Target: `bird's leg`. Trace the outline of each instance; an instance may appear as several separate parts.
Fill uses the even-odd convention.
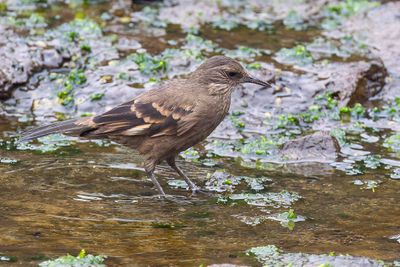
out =
[[[147,175],[151,180],[157,189],[159,193],[158,197],[171,202],[179,204],[191,204],[188,201],[180,199],[176,196],[170,195],[166,195],[163,189],[156,178],[154,174],[155,166],[152,162],[145,162],[147,163],[145,167],[145,168]]]
[[[163,189],[156,178],[154,174],[154,168],[151,168],[147,169],[146,167],[146,171],[148,178],[150,178],[154,185],[157,189],[160,195],[164,197],[166,196],[166,195]]]
[[[183,172],[176,164],[175,159],[175,157],[171,157],[166,160],[170,167],[174,169],[180,176],[182,178],[183,178],[188,185],[192,192],[197,192],[201,189],[200,188],[196,186],[196,184],[191,181]]]

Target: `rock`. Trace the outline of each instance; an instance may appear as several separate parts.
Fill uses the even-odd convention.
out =
[[[322,162],[322,163],[335,161],[340,151],[340,146],[336,138],[332,136],[326,132],[316,132],[316,133],[302,137],[286,142],[282,147],[278,154],[280,155],[283,160],[291,161],[306,162]]]
[[[346,36],[351,36],[360,42],[367,45],[370,49],[373,55],[381,59],[391,78],[387,80],[387,85],[378,97],[380,99],[391,99],[398,95],[400,88],[400,51],[399,47],[400,33],[400,19],[399,15],[400,11],[400,2],[394,1],[382,5],[367,12],[351,18],[346,21],[344,25],[337,30],[324,32],[325,35],[335,38],[340,38]]]
[[[387,75],[386,69],[379,60],[373,60],[369,62],[362,61],[345,63],[335,62],[324,65],[317,65],[303,68],[301,74],[285,71],[281,72],[277,72],[272,65],[263,70],[253,73],[253,75],[260,77],[271,77],[271,72],[277,84],[282,87],[278,90],[271,88],[261,88],[255,85],[246,85],[233,93],[232,104],[232,110],[241,110],[245,109],[247,114],[251,116],[246,125],[251,125],[251,120],[261,122],[264,118],[266,113],[299,113],[307,110],[312,103],[315,96],[327,92],[331,92],[338,96],[340,106],[351,105],[358,102],[365,103],[380,92],[384,86]]]
[[[63,60],[62,56],[54,49],[47,49],[42,52],[43,59],[43,63],[44,67],[50,68],[54,68],[58,67],[62,64]]]
[[[24,83],[27,81],[36,64],[40,62],[40,58],[37,57],[37,53],[31,53],[31,52],[27,44],[20,38],[11,32],[7,31],[1,34],[0,41],[0,99],[4,99],[10,96],[11,91],[13,87],[19,84]]]
[[[206,186],[207,190],[218,192],[233,191],[233,188],[240,183],[241,178],[234,177],[234,176],[226,172],[222,171],[215,171],[211,176],[206,182],[205,186]]]
[[[8,30],[2,28],[0,31],[0,101],[10,97],[13,89],[18,85],[26,83],[34,72],[38,71],[44,67],[59,67],[62,62],[62,58],[55,49],[51,49],[43,50],[42,46],[29,45],[25,39]]]
[[[337,266],[356,267],[360,266],[369,267],[383,267],[385,264],[382,262],[363,257],[358,257],[347,255],[327,256],[329,255],[320,255],[301,253],[287,253],[283,252],[273,245],[261,247],[256,247],[251,249],[247,251],[247,255],[252,255],[260,262],[265,266],[291,266],[296,267],[333,266]]]
[[[247,265],[241,265],[231,264],[226,263],[222,264],[213,264],[207,266],[209,267],[250,267]]]
[[[322,82],[327,89],[339,97],[339,106],[352,106],[356,103],[360,103],[363,104],[367,102],[374,96],[378,94],[383,88],[385,84],[385,79],[387,76],[387,72],[381,61],[377,60],[373,60],[369,62],[360,61],[345,64],[337,63],[333,63],[318,71],[318,75],[321,77],[329,77],[326,82]]]
[[[327,0],[316,0],[311,2],[292,0],[281,1],[277,0],[271,1],[254,0],[244,1],[222,1],[218,2],[211,0],[176,0],[170,5],[165,5],[160,8],[160,18],[174,24],[179,24],[182,28],[187,29],[192,27],[197,28],[204,24],[214,22],[220,19],[229,20],[235,23],[246,25],[249,24],[262,22],[272,22],[282,20],[288,16],[290,12],[295,12],[300,17],[306,19],[318,14],[328,2],[335,2]]]
[[[160,18],[169,21],[174,24],[180,24],[182,28],[198,27],[205,22],[210,18],[216,16],[219,12],[217,3],[214,1],[206,1],[184,0],[179,0],[176,5],[168,6],[164,7],[160,9]],[[207,16],[202,16],[200,13],[207,14]]]
[[[361,42],[366,44],[372,48],[372,53],[376,56],[382,59],[389,73],[398,74],[400,73],[400,66],[398,63],[400,59],[400,51],[398,46],[400,38],[400,19],[399,15],[400,11],[400,2],[393,2],[387,3],[377,8],[372,9],[365,14],[361,14],[348,19],[340,29],[335,31],[325,32],[324,34],[335,38],[339,38],[349,34]]]

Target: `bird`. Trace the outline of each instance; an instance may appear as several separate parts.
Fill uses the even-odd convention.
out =
[[[23,132],[18,142],[25,142],[51,134],[62,134],[91,139],[107,139],[136,150],[143,156],[145,172],[158,191],[158,196],[163,197],[167,196],[154,174],[156,166],[164,161],[184,180],[192,191],[196,192],[200,190],[176,164],[176,157],[180,153],[204,140],[223,120],[229,112],[233,90],[243,83],[251,83],[270,88],[271,84],[251,76],[239,62],[227,56],[213,56],[208,59],[190,74],[183,78],[173,78],[152,88],[129,101],[121,104],[104,113],[90,117],[76,118],[39,127]]]

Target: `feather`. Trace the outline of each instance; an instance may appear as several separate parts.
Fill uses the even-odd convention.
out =
[[[196,102],[192,102],[187,99],[181,99],[177,100],[176,96],[169,96],[170,90],[164,90],[165,95],[157,92],[163,88],[162,86],[158,89],[147,92],[132,100],[122,104],[102,114],[93,117],[71,120],[35,128],[24,133],[20,141],[27,141],[50,134],[61,133],[80,136],[88,138],[102,138],[124,136],[140,136],[157,137],[167,135],[182,135],[189,131],[195,124],[195,120],[191,120],[196,106]]]
[[[74,119],[51,124],[32,129],[22,133],[21,138],[17,142],[25,142],[51,134],[62,133],[73,135],[80,135],[84,132],[93,129],[89,126],[84,124],[79,123],[79,119]]]

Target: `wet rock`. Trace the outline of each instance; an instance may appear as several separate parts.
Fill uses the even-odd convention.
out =
[[[316,133],[302,137],[297,139],[291,140],[285,143],[279,152],[279,154],[283,159],[288,161],[309,162],[333,162],[337,157],[340,150],[340,146],[336,138],[332,136],[326,132],[316,132]]]
[[[228,198],[228,200],[235,201],[243,201],[252,206],[261,207],[267,207],[280,208],[285,207],[285,208],[289,207],[294,203],[302,198],[299,194],[294,192],[282,191],[280,192],[256,193],[247,193],[231,194]]]
[[[23,38],[17,35],[10,30],[3,29],[3,32],[0,31],[0,99],[6,99],[10,97],[13,89],[18,85],[26,83],[30,77],[34,72],[38,71],[44,67],[59,67],[62,62],[62,58],[56,50],[52,49],[43,49],[43,45],[30,44]]]
[[[123,38],[119,38],[117,45],[116,45],[118,50],[122,52],[130,52],[141,48],[141,44],[137,41],[133,39],[125,38],[127,37],[121,37]]]
[[[231,264],[225,263],[227,264],[213,264],[207,266],[209,267],[250,267],[247,265],[241,265]]]
[[[270,80],[274,80],[278,87],[276,88],[263,88],[253,85],[248,85],[233,92],[232,106],[232,110],[240,110],[247,109],[246,114],[251,114],[254,120],[255,118],[263,119],[266,113],[299,113],[307,110],[316,95],[326,92],[331,92],[338,97],[340,106],[351,105],[355,103],[364,103],[370,100],[370,98],[378,94],[383,88],[387,74],[386,70],[381,62],[377,60],[368,62],[362,61],[346,63],[338,62],[302,67],[299,74],[293,72],[276,70],[272,65],[264,65],[262,70],[254,71],[254,75],[261,78],[269,77]]]
[[[50,68],[54,68],[58,67],[62,64],[63,60],[62,56],[54,49],[47,49],[42,52],[43,59],[43,63],[44,67]]]
[[[362,257],[357,257],[346,255],[331,256],[329,255],[319,255],[300,253],[284,253],[275,246],[270,244],[269,246],[259,247],[255,247],[247,251],[247,255],[252,255],[260,262],[265,266],[287,266],[289,265],[295,267],[300,266],[304,267],[325,266],[341,266],[356,267],[360,266],[371,267],[383,267],[385,263]]]
[[[390,236],[389,239],[396,241],[399,243],[400,243],[400,234],[398,234],[396,235]]]
[[[180,24],[183,28],[198,27],[211,17],[216,16],[219,12],[217,2],[213,1],[204,1],[184,0],[182,1],[177,1],[177,4],[172,6],[167,6],[160,9],[160,18],[167,20],[174,24]],[[202,15],[207,13],[207,16]]]
[[[61,104],[57,94],[61,89],[59,80],[49,80],[49,74],[46,70],[42,75],[43,79],[40,80],[37,85],[32,85],[35,90],[23,90],[23,88],[18,88],[14,93],[14,98],[19,100],[15,104],[13,99],[6,102],[7,106],[5,108],[9,114],[23,112],[34,115],[38,121],[43,120],[48,120],[49,118],[56,119],[56,114],[63,114],[67,117],[72,116],[79,116],[83,114],[97,114],[110,109],[115,106],[144,92],[145,90],[128,86],[131,82],[124,79],[118,78],[121,73],[138,75],[136,63],[126,64],[120,67],[113,67],[107,66],[99,67],[95,70],[88,70],[85,74],[87,81],[73,94],[74,102],[74,108],[67,106]],[[28,83],[28,87],[33,80],[33,79]],[[13,110],[17,107],[19,111]]]
[[[24,83],[27,81],[34,68],[40,65],[40,55],[31,50],[24,40],[15,35],[11,32],[7,31],[0,38],[0,99],[4,99],[10,96],[11,91],[13,87],[19,84]]]
[[[142,49],[122,60],[117,59],[118,54],[108,39],[101,37],[101,32],[96,32],[86,39],[85,43],[91,46],[93,56],[89,55],[87,59],[91,63],[83,69],[63,70],[52,73],[44,71],[41,75],[41,79],[31,79],[26,87],[31,90],[21,87],[14,92],[14,98],[18,100],[16,104],[10,100],[6,108],[7,113],[31,113],[39,120],[43,120],[46,116],[54,117],[54,113],[62,113],[67,117],[80,115],[86,113],[97,114],[124,102],[142,93],[163,78],[170,78],[188,73],[201,64],[203,52],[212,50],[214,46],[212,42],[208,42],[197,36],[189,36],[185,40],[181,49],[168,49],[163,53],[153,56]],[[69,28],[75,29],[80,25],[87,25],[81,30],[83,34],[93,28],[99,30],[92,22],[85,22],[79,21],[60,26],[58,31],[49,32],[48,36],[56,38],[51,43],[66,55],[80,55],[80,46],[63,39]],[[74,71],[85,77],[76,87],[68,91],[65,85],[68,76]],[[70,98],[71,105],[66,105],[59,96],[59,92],[66,92]],[[128,41],[130,48],[138,48],[140,44]],[[70,62],[78,65],[81,61]],[[66,46],[63,41],[70,45]],[[160,64],[165,67],[159,68]],[[86,58],[82,56],[77,58]]]
[[[372,54],[381,59],[390,74],[391,78],[387,80],[387,85],[379,96],[382,99],[392,99],[400,89],[400,67],[399,63],[400,59],[400,50],[398,49],[398,45],[400,38],[400,18],[398,14],[400,13],[400,2],[394,1],[382,5],[369,11],[365,14],[361,14],[348,19],[340,29],[332,31],[326,31],[324,34],[331,37],[338,38],[345,36],[351,36],[370,47]]]
[[[216,171],[209,177],[205,184],[207,189],[211,191],[220,192],[226,192],[226,191],[230,192],[234,191],[235,187],[244,182],[251,190],[256,191],[262,191],[265,187],[265,183],[273,181],[269,178],[265,177],[254,177],[238,176],[234,176],[231,174],[224,171]]]
[[[206,183],[206,187],[207,189],[212,191],[219,192],[232,191],[234,187],[240,183],[240,180],[228,173],[222,171],[218,171],[214,173],[213,173]]]
[[[138,76],[138,66],[133,62],[113,67],[110,62],[119,58],[118,52],[110,38],[104,37],[100,26],[91,20],[76,19],[68,23],[65,23],[56,28],[48,30],[45,34],[34,41],[29,38],[19,37],[12,32],[8,32],[10,36],[0,36],[0,44],[4,38],[5,47],[0,48],[0,58],[6,58],[0,64],[0,84],[4,84],[0,89],[0,95],[3,99],[8,98],[15,87],[14,98],[5,103],[4,113],[12,115],[32,114],[41,118],[50,116],[55,117],[56,112],[65,118],[77,111],[78,114],[87,113],[92,113],[96,110],[103,111],[123,102],[121,95],[132,97],[138,94],[142,90],[135,90],[127,85],[132,82],[123,79],[122,75]],[[77,92],[66,92],[76,99],[76,103],[80,108],[74,109],[63,104],[58,95],[62,91],[74,89],[67,86],[69,71],[81,71],[83,76],[82,80],[78,85],[85,88]],[[121,42],[121,50],[128,50],[140,47],[139,43],[126,39]],[[46,69],[59,68],[63,63],[66,68],[51,72]],[[107,90],[116,94],[109,97],[103,97]]]
[[[373,48],[372,53],[383,60],[386,67],[390,73],[400,73],[400,65],[398,64],[400,57],[400,52],[398,48],[398,43],[400,39],[400,29],[399,25],[400,21],[399,15],[400,11],[400,2],[390,2],[371,10],[365,14],[361,14],[348,19],[340,30],[327,32],[325,34],[332,37],[339,38],[349,34],[353,35],[354,37]]]
[[[160,18],[168,21],[174,24],[180,24],[184,29],[195,28],[199,28],[202,24],[211,23],[218,28],[230,30],[240,25],[245,25],[251,29],[266,30],[271,22],[285,19],[291,13],[295,13],[301,19],[307,19],[318,14],[326,4],[333,1],[326,0],[310,1],[298,1],[294,0],[276,1],[262,1],[258,0],[242,1],[226,1],[224,0],[219,2],[208,0],[194,1],[196,0],[179,0],[173,1],[173,5],[167,5],[160,8]]]
[[[332,63],[325,70],[325,68],[319,71],[319,77],[329,76],[328,82],[325,83],[326,88],[339,97],[340,102],[340,106],[353,105],[356,103],[367,103],[371,98],[379,93],[383,89],[387,75],[386,69],[380,61],[375,60],[368,62],[359,61],[361,62],[348,63],[344,65],[339,63]]]

